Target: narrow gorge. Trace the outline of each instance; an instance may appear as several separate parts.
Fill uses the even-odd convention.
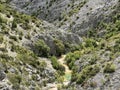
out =
[[[120,0],[0,0],[0,90],[119,90],[120,88]]]

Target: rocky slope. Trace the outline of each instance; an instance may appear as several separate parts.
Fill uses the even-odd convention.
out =
[[[108,90],[106,89],[115,90],[119,90],[120,80],[119,74],[120,68],[120,38],[120,0],[1,0],[0,3],[0,89],[11,90],[49,90],[53,89],[68,90]],[[66,72],[66,67],[70,72],[70,76],[69,81]],[[64,60],[62,59],[64,58],[56,59],[63,54],[66,54]],[[70,83],[65,84],[65,80]]]
[[[111,20],[109,23],[103,22],[97,26],[98,27],[94,29],[95,31],[91,31],[87,34],[87,37],[82,44],[80,50],[67,54],[66,59],[68,65],[72,70],[73,72],[71,82],[71,87],[67,87],[70,89],[81,90],[108,90],[106,89],[113,90],[119,90],[120,86],[119,85],[120,81],[118,80],[120,79],[119,74],[120,67],[119,63],[120,57],[120,7],[119,9],[120,4],[119,2],[117,7],[116,5],[116,9],[115,11],[112,15]],[[98,31],[99,34],[100,30],[104,30],[105,31],[104,35],[102,32],[102,37],[96,34]],[[96,29],[97,31],[96,33]]]
[[[51,54],[54,55],[59,55],[65,52],[65,50],[60,52],[61,51],[57,52],[56,50],[61,50],[61,45],[64,49],[67,46],[63,46],[70,41],[72,41],[68,44],[74,45],[80,43],[82,39],[77,35],[69,32],[68,33],[56,28],[56,27],[51,24],[33,17],[23,14],[20,13],[11,9],[9,6],[2,2],[2,4],[0,1],[0,87],[1,89],[10,90],[17,90],[21,89],[26,90],[34,90],[32,89],[39,90],[45,88],[50,88],[48,87],[50,86],[46,87],[49,83],[54,83],[58,80],[54,79],[57,78],[56,73],[57,75],[56,70],[52,67],[50,59],[40,58],[43,57],[49,57],[47,56]],[[68,50],[67,48],[66,51]]]
[[[109,21],[108,16],[115,10],[115,6],[117,5],[118,0],[34,0],[19,0],[21,1],[15,0],[10,0],[10,2],[12,6],[20,11],[30,14],[31,14],[40,18],[44,20],[48,21],[61,28],[65,30],[70,30],[75,33],[82,35],[83,35],[86,30],[91,29],[94,27],[96,27],[101,21],[102,20],[104,21],[106,18],[108,23]]]
[[[3,90],[17,90],[21,89],[28,90],[33,89],[40,90],[41,86],[47,85],[46,84],[46,82],[54,82],[55,78],[55,74],[54,76],[55,71],[51,65],[50,61],[48,60],[46,63],[46,59],[38,57],[31,51],[30,50],[25,48],[24,43],[24,42],[29,41],[28,34],[30,34],[30,25],[37,23],[39,23],[42,21],[38,20],[33,23],[32,22],[31,20],[37,20],[23,14],[21,14],[11,9],[10,8],[10,7],[4,4],[0,4],[0,89]],[[25,26],[25,21],[29,22],[29,27]],[[39,31],[35,25],[34,28],[38,30]],[[24,17],[24,19],[21,18]],[[42,28],[41,25],[40,27]],[[25,18],[26,16],[26,20]],[[16,23],[15,21],[16,19]],[[17,21],[18,19],[18,23]]]

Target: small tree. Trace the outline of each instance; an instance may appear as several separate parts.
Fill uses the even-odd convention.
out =
[[[12,28],[14,28],[12,29],[17,28],[17,23],[15,19],[12,23]]]
[[[63,53],[65,52],[65,48],[63,42],[61,40],[55,39],[54,41],[56,50],[57,56],[59,56]]]
[[[43,40],[38,40],[35,44],[35,51],[37,51],[37,55],[40,56],[48,56],[50,52],[50,49]]]

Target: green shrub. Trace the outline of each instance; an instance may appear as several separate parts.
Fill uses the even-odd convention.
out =
[[[17,23],[15,19],[12,23],[12,28],[14,28],[12,29],[17,28]]]
[[[85,42],[85,47],[97,47],[97,44],[95,40],[91,39],[89,39],[87,38]]]
[[[63,67],[65,66],[60,65],[59,62],[58,62],[56,57],[54,56],[52,56],[51,59],[52,64],[53,68],[57,70],[57,71],[60,75],[64,75],[65,68]]]
[[[120,52],[120,39],[119,39],[115,42],[114,51],[115,52]]]
[[[20,83],[22,79],[23,78],[19,75],[13,74],[9,74],[7,75],[9,80],[12,84],[20,84]]]
[[[12,88],[15,90],[19,90],[21,81],[22,81],[22,77],[19,75],[14,74],[10,73],[7,75],[9,81],[12,83]]]
[[[96,66],[88,66],[86,67],[78,74],[77,79],[77,83],[80,84],[81,84],[86,81],[90,78],[94,76],[98,73],[100,69],[98,65],[94,65]]]
[[[11,36],[8,38],[15,40],[13,41],[18,41],[18,38],[15,36]]]
[[[14,59],[10,56],[7,55],[9,54],[3,53],[0,54],[0,59],[3,59],[9,61],[9,60],[13,60]]]
[[[7,20],[2,17],[1,15],[0,18],[0,24],[5,23],[7,23]]]
[[[67,64],[71,70],[74,66],[75,61],[79,59],[81,55],[81,52],[80,51],[76,51],[72,53],[71,52],[67,54],[66,58],[65,59],[67,63]]]
[[[43,62],[40,62],[39,66],[40,70],[44,70],[45,69],[47,65],[45,61],[41,61]]]
[[[40,68],[39,65],[40,67],[40,62],[38,60],[37,56],[32,52],[28,50],[24,49],[23,51],[18,52],[17,57],[16,59],[23,62],[24,64],[28,64],[36,68]],[[19,53],[21,52],[25,52],[26,53]],[[26,51],[24,51],[24,50],[25,50]]]
[[[72,82],[76,81],[78,77],[78,73],[74,73],[76,72],[72,73],[71,82]]]
[[[26,48],[18,46],[12,45],[11,49],[12,48],[11,50],[17,53],[17,55],[16,59],[19,61],[22,61],[25,65],[26,63],[34,67],[39,68],[40,64],[40,62],[38,60],[37,56],[31,51],[26,49]]]
[[[89,63],[89,64],[93,65],[91,64],[95,64],[98,59],[98,56],[94,54],[95,55],[91,57]]]
[[[116,67],[115,64],[114,64],[110,62],[106,63],[106,64],[104,68],[104,73],[111,73],[115,72]]]
[[[35,44],[35,51],[39,57],[40,56],[48,56],[50,52],[50,48],[47,46],[43,40],[38,40]],[[36,52],[36,51],[37,51],[38,52]]]
[[[56,52],[57,56],[59,56],[65,52],[65,48],[63,42],[60,40],[56,39],[54,40]]]
[[[4,42],[3,41],[3,35],[0,34],[0,43]]]

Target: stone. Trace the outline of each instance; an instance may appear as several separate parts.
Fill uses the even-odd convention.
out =
[[[4,78],[5,80],[6,75],[4,71],[0,70],[0,80],[1,82]]]

